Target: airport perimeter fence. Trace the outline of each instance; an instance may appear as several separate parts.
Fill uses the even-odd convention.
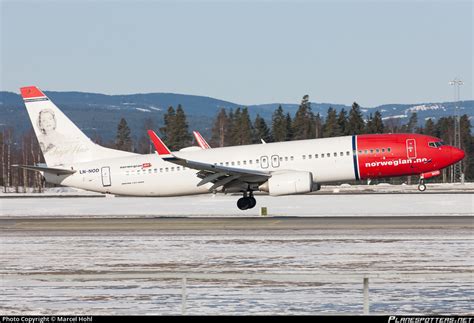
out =
[[[77,279],[83,281],[108,280],[112,275],[115,279],[119,278],[123,280],[131,279],[162,280],[175,280],[181,283],[181,315],[187,315],[187,301],[190,294],[188,290],[189,282],[194,281],[204,282],[208,281],[219,282],[243,281],[252,282],[257,286],[256,282],[301,283],[335,284],[354,283],[360,283],[361,301],[363,305],[363,312],[358,314],[370,315],[370,306],[369,283],[373,281],[387,283],[408,283],[441,282],[445,283],[462,281],[464,283],[473,284],[473,273],[467,272],[439,273],[398,273],[341,274],[319,273],[209,273],[187,272],[114,272],[87,273],[75,274],[28,274],[29,278],[33,278],[44,281],[47,280],[58,280],[65,281]]]

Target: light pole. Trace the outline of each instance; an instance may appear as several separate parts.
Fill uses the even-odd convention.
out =
[[[456,78],[448,83],[454,87],[455,112],[454,119],[454,146],[461,149],[461,139],[460,120],[458,103],[460,102],[460,87],[464,84],[463,81],[458,78]],[[452,173],[451,182],[457,182],[460,178],[462,183],[464,181],[464,175],[462,172],[462,163],[461,161],[452,166]]]

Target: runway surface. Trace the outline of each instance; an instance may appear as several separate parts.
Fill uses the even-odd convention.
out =
[[[189,314],[361,314],[363,310],[362,277],[369,277],[370,312],[378,314],[474,314],[473,270],[474,256],[474,194],[468,194],[335,194],[282,197],[257,196],[258,206],[267,206],[270,216],[261,217],[258,208],[244,212],[235,208],[236,196],[209,195],[174,198],[56,198],[0,199],[0,314],[159,314],[182,314],[182,275],[188,275],[185,310]],[[268,278],[282,274],[287,278],[275,282]],[[299,280],[302,274],[312,278],[310,282]]]
[[[202,218],[196,217],[181,217],[177,218],[169,217],[143,218],[89,218],[85,217],[77,218],[20,218],[0,219],[0,231],[6,232],[31,231],[112,231],[120,230],[129,231],[164,231],[183,230],[187,231],[246,230],[309,230],[342,229],[360,230],[371,229],[474,229],[474,216],[409,216],[389,217],[380,216],[362,217],[357,217],[231,217],[206,217]]]

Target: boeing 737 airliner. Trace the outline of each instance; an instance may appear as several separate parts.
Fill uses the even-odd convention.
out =
[[[20,167],[41,172],[47,182],[93,191],[121,195],[146,196],[176,196],[215,192],[241,192],[244,196],[238,200],[237,205],[241,210],[251,209],[257,204],[252,192],[264,191],[273,196],[308,193],[319,189],[321,184],[335,182],[412,175],[420,175],[419,190],[425,191],[425,179],[439,175],[441,170],[463,159],[465,154],[458,148],[446,145],[438,138],[417,134],[385,134],[361,135],[206,149],[191,147],[172,153],[152,131],[148,131],[158,153],[143,155],[106,148],[95,144],[73,123],[35,86],[21,88],[21,93],[46,162],[45,166],[37,165]]]

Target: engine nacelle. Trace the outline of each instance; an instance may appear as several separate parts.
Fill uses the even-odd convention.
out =
[[[289,171],[285,172],[273,173],[269,180],[263,184],[259,186],[259,190],[269,192],[269,194],[273,196],[284,195],[299,194],[311,192],[313,187],[313,180],[311,172],[297,171]]]
[[[422,173],[420,176],[421,179],[427,179],[438,176],[442,173],[438,170],[434,171],[425,173]]]

